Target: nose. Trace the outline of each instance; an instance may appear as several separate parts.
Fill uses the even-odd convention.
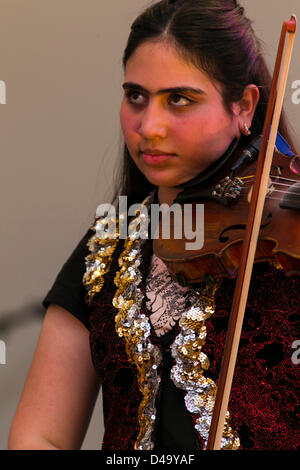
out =
[[[151,140],[158,138],[162,139],[167,137],[168,131],[168,125],[167,118],[164,111],[160,105],[153,102],[148,104],[147,108],[143,112],[140,118],[138,132],[144,139]]]

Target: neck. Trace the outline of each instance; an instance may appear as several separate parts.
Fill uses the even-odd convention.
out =
[[[158,198],[159,204],[167,204],[170,206],[172,205],[174,200],[178,194],[182,191],[182,189],[171,187],[164,187],[160,186],[158,189]]]

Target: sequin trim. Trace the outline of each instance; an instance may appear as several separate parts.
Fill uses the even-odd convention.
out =
[[[156,417],[156,413],[155,402],[159,388],[160,378],[158,375],[158,367],[161,362],[161,354],[159,349],[151,343],[149,339],[151,328],[149,319],[144,314],[140,314],[140,311],[143,299],[143,295],[141,291],[138,287],[141,281],[141,275],[139,271],[139,267],[142,261],[142,248],[146,238],[140,240],[137,232],[134,232],[134,227],[137,227],[140,220],[140,215],[138,215],[129,226],[129,236],[125,242],[124,250],[119,259],[120,270],[116,275],[114,281],[118,289],[113,299],[113,304],[119,311],[115,318],[116,330],[119,336],[124,338],[126,342],[126,351],[130,362],[136,365],[138,372],[138,385],[143,397],[138,413],[138,419],[140,427],[139,435],[135,444],[135,450],[149,450],[153,449],[154,445],[151,438]],[[142,203],[148,208],[152,199],[150,196]]]
[[[114,239],[107,237],[98,237],[99,230],[104,234],[105,227],[108,226],[109,222],[108,218],[102,217],[95,217],[95,222],[92,228],[95,231],[95,235],[90,238],[87,245],[91,254],[85,258],[86,270],[83,276],[83,283],[87,289],[87,293],[85,298],[86,302],[90,305],[95,295],[100,292],[104,284],[104,275],[109,272],[113,254],[117,246],[119,239],[119,231],[118,220],[111,218],[110,220],[116,224],[116,238]]]
[[[209,368],[210,364],[208,357],[202,352],[202,348],[205,342],[206,334],[205,320],[212,316],[214,312],[214,295],[220,283],[216,283],[215,285],[206,287],[202,292],[194,291],[190,297],[190,301],[193,305],[183,313],[179,323],[181,331],[176,338],[171,347],[172,356],[176,360],[176,364],[171,371],[171,378],[177,387],[186,391],[185,400],[185,404],[187,409],[190,413],[198,415],[196,421],[195,428],[204,441],[205,445],[207,445],[217,390],[216,384],[211,379],[204,376],[204,372]],[[226,450],[237,450],[240,446],[240,442],[237,434],[229,425],[230,416],[227,411],[223,435],[221,442],[221,449]]]

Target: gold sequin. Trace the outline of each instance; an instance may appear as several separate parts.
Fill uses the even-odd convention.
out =
[[[175,385],[180,388],[187,391],[185,398],[186,408],[192,413],[199,415],[195,427],[207,445],[214,406],[217,388],[215,383],[211,379],[204,377],[204,372],[209,368],[210,364],[208,357],[201,351],[206,335],[206,328],[203,321],[214,314],[214,295],[220,284],[220,281],[216,281],[215,285],[207,286],[203,292],[196,292],[196,299],[194,292],[192,295],[195,305],[182,314],[180,321],[181,331],[174,342],[171,348],[173,357],[176,361],[176,365],[171,369],[171,377]],[[239,440],[237,434],[229,425],[230,416],[227,411],[223,436],[221,444],[221,449],[235,449],[239,448]]]

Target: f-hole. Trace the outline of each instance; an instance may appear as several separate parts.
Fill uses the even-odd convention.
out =
[[[223,230],[221,234],[219,236],[219,242],[221,243],[225,243],[229,241],[230,239],[230,232],[233,231],[240,230],[245,231],[246,229],[246,225],[242,224],[237,224],[239,225],[234,225],[227,228]],[[265,217],[268,219],[266,223],[262,224],[261,223],[260,230],[262,230],[269,226],[272,220],[272,213],[270,213]]]

